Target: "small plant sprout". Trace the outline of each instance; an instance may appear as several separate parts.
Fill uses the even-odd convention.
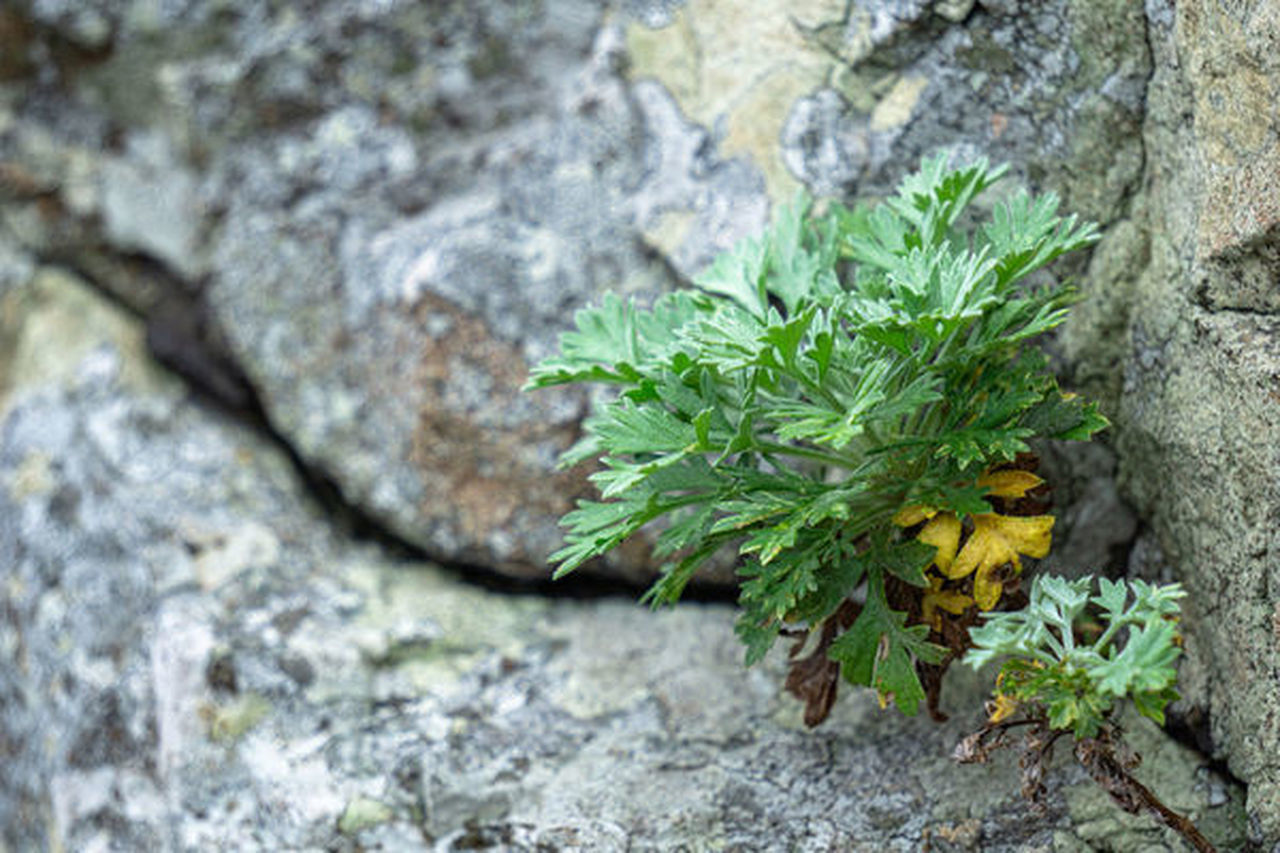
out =
[[[1055,743],[1066,734],[1074,735],[1074,756],[1127,813],[1150,812],[1203,852],[1214,849],[1189,820],[1171,810],[1131,774],[1139,759],[1125,746],[1113,712],[1127,699],[1139,713],[1163,725],[1165,705],[1177,698],[1175,664],[1182,651],[1178,631],[1179,601],[1185,594],[1180,585],[1153,586],[1138,579],[1127,583],[1100,579],[1096,595],[1092,576],[1074,581],[1045,575],[1034,579],[1027,606],[1017,611],[989,614],[983,624],[969,631],[974,646],[962,660],[976,669],[1002,659],[987,725],[959,744],[954,757],[963,763],[984,763],[993,749],[1008,745],[1004,737],[1011,728],[1027,727],[1022,746],[1023,795],[1036,804],[1044,796],[1043,776]]]
[[[780,636],[798,637],[787,687],[806,703],[805,721],[814,726],[828,715],[840,679],[876,690],[882,702],[915,714],[921,699],[937,717],[942,670],[968,647],[968,629],[986,612],[1017,604],[1022,558],[1046,555],[1054,519],[1043,512],[1049,495],[1027,443],[1035,438],[1086,439],[1107,424],[1092,405],[1059,389],[1033,339],[1064,321],[1071,291],[1026,279],[1063,254],[1096,241],[1095,226],[1056,216],[1057,198],[1014,193],[978,222],[969,205],[1005,172],[981,162],[953,170],[939,156],[903,180],[896,195],[875,207],[828,206],[820,215],[803,199],[782,210],[770,231],[723,254],[688,289],[666,294],[645,308],[611,295],[575,316],[577,329],[561,336],[560,355],[533,368],[528,387],[604,382],[619,393],[585,422],[585,437],[563,455],[566,465],[597,457],[600,500],[585,500],[564,517],[567,544],[552,557],[560,577],[651,526],[663,569],[645,598],[655,605],[673,603],[712,554],[727,548],[737,551],[741,613],[737,626],[749,665],[761,659]]]
[[[874,689],[881,703],[914,715],[922,700],[937,719],[942,672],[980,637],[989,642],[977,656],[1010,653],[999,703],[1045,708],[1047,726],[1067,726],[1093,744],[1108,736],[1108,703],[1126,695],[1145,713],[1157,714],[1171,695],[1170,616],[1176,593],[1135,585],[1136,603],[1125,605],[1123,586],[1105,586],[1098,599],[1111,620],[1091,645],[1077,644],[1067,603],[1088,595],[1068,583],[1037,586],[1037,611],[1005,616],[1028,601],[1020,583],[1024,558],[1043,558],[1050,549],[1054,520],[1029,442],[1039,439],[1087,440],[1107,423],[1092,404],[1060,390],[1034,340],[1063,322],[1074,294],[1036,271],[1099,237],[1094,225],[1057,215],[1054,195],[1007,194],[983,215],[974,204],[1005,172],[982,161],[952,169],[941,155],[902,180],[895,195],[872,207],[815,206],[803,198],[780,210],[771,229],[721,255],[688,289],[665,294],[646,306],[611,295],[575,316],[576,329],[562,335],[559,354],[532,369],[528,388],[595,382],[617,391],[585,421],[583,438],[562,456],[565,464],[599,460],[592,480],[601,494],[565,515],[566,545],[552,556],[558,578],[648,529],[662,570],[645,598],[655,606],[676,602],[699,570],[721,550],[736,553],[740,614],[736,626],[749,665],[762,659],[781,635],[793,639],[786,687],[804,702],[805,723],[817,726],[830,712],[840,680]],[[1096,686],[1070,694],[1082,673],[1098,675]]]

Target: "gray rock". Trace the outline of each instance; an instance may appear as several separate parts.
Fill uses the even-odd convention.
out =
[[[23,749],[5,802],[87,846],[96,832],[124,847],[201,845],[218,832],[220,812],[175,831],[155,803],[212,803],[268,771],[232,761],[224,774],[177,783],[156,777],[154,737],[187,744],[188,702],[210,702],[203,729],[220,740],[190,760],[220,767],[230,745],[275,725],[278,696],[335,688],[322,662],[259,638],[256,627],[225,631],[216,589],[259,619],[294,622],[313,605],[303,592],[281,605],[275,576],[310,584],[312,563],[351,545],[305,543],[325,529],[310,508],[272,522],[300,497],[284,463],[272,468],[270,501],[255,487],[261,455],[243,468],[216,426],[139,357],[144,341],[123,315],[91,311],[78,287],[34,269],[46,262],[73,269],[152,325],[151,347],[223,399],[252,408],[246,375],[277,433],[364,514],[438,558],[536,577],[559,536],[554,519],[586,490],[586,469],[552,473],[590,403],[582,393],[519,395],[527,364],[549,353],[574,310],[612,287],[644,299],[678,285],[800,187],[848,196],[882,195],[927,152],[1012,161],[1017,183],[1061,193],[1066,208],[1104,223],[1105,241],[1057,272],[1080,275],[1087,300],[1052,347],[1062,371],[1113,415],[1118,491],[1105,453],[1059,459],[1060,565],[1123,564],[1132,504],[1143,532],[1128,561],[1189,585],[1183,720],[1248,784],[1254,841],[1280,841],[1280,751],[1275,516],[1278,228],[1277,5],[1268,1],[834,2],[759,3],[750,16],[723,4],[670,2],[330,3],[21,0],[0,10],[0,322],[27,330],[0,340],[8,501],[0,517],[0,557],[21,569],[6,598],[28,628],[3,634],[5,652],[43,661],[37,681],[4,681],[5,696],[35,702],[58,732],[47,755]],[[358,843],[411,844],[422,820],[375,822],[401,795],[376,787],[342,787],[340,807],[282,821],[262,843]],[[165,631],[236,665],[238,694],[192,699],[182,647],[158,658],[139,639],[165,612]],[[401,660],[438,645],[436,630],[368,635],[350,676],[397,696]],[[431,832],[516,845],[559,836],[533,818],[479,818],[473,831],[442,817]],[[439,814],[536,814],[517,787],[467,811],[464,792],[443,791]],[[325,626],[344,626],[365,600],[340,578],[329,580]],[[614,844],[619,827],[596,815],[575,824],[588,847]],[[6,722],[6,744],[30,742],[44,719],[27,710]],[[638,580],[652,574],[641,545],[603,569]],[[806,813],[812,838],[843,845],[848,825]],[[76,639],[75,679],[58,680],[55,663],[63,636]],[[136,722],[162,693],[165,723]],[[720,814],[743,813],[748,796],[726,794]],[[138,819],[113,830],[116,811]]]
[[[198,229],[201,219],[196,192],[196,177],[181,164],[176,163],[167,137],[141,133],[129,140],[125,158],[105,161],[102,170],[101,204],[106,238],[121,249],[142,252],[157,259],[188,278],[198,277],[201,266],[198,256]]]
[[[616,23],[594,3],[367,7],[320,3],[306,16],[255,2],[220,7],[140,1],[84,7],[41,1],[27,11],[43,39],[64,31],[88,51],[73,70],[51,44],[10,97],[12,119],[0,133],[0,153],[17,179],[4,223],[12,242],[44,258],[67,262],[154,322],[153,344],[167,361],[237,407],[250,405],[237,367],[255,388],[272,426],[349,501],[389,530],[438,557],[538,578],[560,535],[555,521],[587,488],[584,468],[556,474],[552,461],[574,438],[588,402],[580,392],[519,394],[526,366],[550,353],[575,310],[610,288],[648,299],[696,274],[718,251],[763,226],[771,199],[786,199],[800,181],[819,194],[883,193],[926,152],[960,141],[957,155],[1013,159],[1031,184],[1060,188],[1086,214],[1114,220],[1134,182],[1137,117],[1148,64],[1144,40],[1122,36],[1106,3],[1048,7],[1028,18],[996,18],[969,3],[858,3],[846,14],[820,1],[797,9],[768,8],[746,21],[708,6],[633,4]],[[641,580],[651,573],[641,547],[617,556],[605,569]],[[205,353],[171,345],[190,327]],[[175,303],[199,314],[193,322],[173,322]]]
[[[988,685],[971,675],[949,684],[956,720],[945,725],[880,711],[868,694],[847,694],[822,730],[803,731],[798,704],[780,694],[782,659],[744,670],[728,606],[688,605],[657,613],[617,600],[580,601],[504,596],[469,585],[452,573],[334,535],[278,451],[242,426],[201,408],[142,355],[142,329],[69,276],[43,270],[27,288],[27,311],[0,329],[17,351],[46,353],[54,363],[41,375],[18,374],[0,405],[0,560],[11,567],[0,586],[0,649],[15,665],[0,667],[0,737],[7,763],[0,780],[0,842],[8,849],[188,849],[597,850],[690,848],[916,850],[924,846],[1001,851],[1104,845],[1123,850],[1172,842],[1149,818],[1125,818],[1077,771],[1066,765],[1049,773],[1047,810],[1035,816],[1019,801],[1014,762],[962,768],[947,758]],[[1240,788],[1196,769],[1200,760],[1149,725],[1134,724],[1132,737],[1146,758],[1145,780],[1225,846],[1240,842]],[[82,346],[61,346],[71,332]]]
[[[1122,489],[1151,528],[1146,553],[1158,555],[1188,587],[1184,715],[1204,726],[1199,736],[1249,784],[1249,804],[1255,840],[1270,845],[1280,841],[1280,688],[1275,679],[1280,580],[1274,558],[1277,499],[1274,480],[1280,399],[1274,392],[1280,365],[1272,298],[1276,215],[1274,204],[1277,119],[1268,93],[1280,85],[1280,68],[1268,46],[1280,37],[1280,21],[1272,3],[1244,4],[1230,11],[1210,3],[1148,4],[1156,71],[1149,87],[1145,136],[1147,193],[1136,230],[1150,235],[1149,247],[1133,253],[1139,274],[1102,292],[1127,305],[1116,435]]]

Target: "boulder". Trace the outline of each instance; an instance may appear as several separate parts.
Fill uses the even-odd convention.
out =
[[[555,3],[357,7],[319,3],[310,14],[264,2],[206,5],[24,3],[6,15],[15,46],[0,141],[9,234],[41,259],[70,266],[150,320],[153,348],[170,364],[238,408],[261,408],[274,431],[361,513],[434,558],[529,577],[544,577],[546,555],[559,545],[558,517],[589,491],[585,468],[557,473],[553,461],[575,438],[590,401],[580,390],[519,394],[529,364],[549,354],[576,310],[612,288],[644,299],[687,282],[718,251],[763,227],[771,204],[799,190],[845,197],[883,194],[924,155],[944,146],[1013,163],[1020,183],[1061,192],[1072,209],[1108,224],[1123,220],[1142,169],[1139,129],[1150,60],[1139,11],[1112,0],[1043,3],[1033,14],[959,2],[774,4],[745,17],[731,3],[629,3],[618,9],[562,0]],[[654,571],[642,546],[619,554],[599,570],[643,581]]]
[[[3,296],[0,421],[0,653],[7,662],[0,670],[0,846],[14,850],[617,850],[717,846],[756,850],[1062,850],[1159,848],[1176,842],[1150,818],[1123,816],[1075,765],[1063,761],[1047,775],[1046,809],[1034,814],[1020,799],[1013,756],[986,766],[957,766],[948,757],[958,738],[981,722],[979,701],[990,680],[960,673],[949,686],[956,718],[944,725],[880,710],[869,693],[847,694],[823,729],[804,731],[799,704],[782,693],[783,657],[744,670],[729,606],[690,603],[656,614],[623,599],[559,600],[489,592],[451,571],[337,534],[280,448],[237,421],[213,411],[144,355],[142,325],[65,272],[44,269]],[[1131,737],[1145,758],[1142,778],[1225,847],[1243,843],[1243,791],[1151,725],[1136,720]]]
[[[1058,268],[1088,297],[1049,347],[1068,382],[1101,401],[1115,426],[1107,442],[1075,453],[1046,448],[1061,517],[1054,570],[1127,572],[1189,585],[1185,695],[1172,726],[1248,783],[1252,840],[1280,842],[1280,580],[1276,566],[1277,333],[1280,14],[1271,0],[1044,0],[810,0],[755,5],[750,15],[724,0],[576,0],[402,4],[14,0],[0,9],[0,323],[46,330],[0,339],[1,382],[12,485],[0,523],[0,556],[40,554],[45,587],[86,596],[80,609],[15,584],[5,595],[53,615],[6,648],[16,655],[67,637],[101,650],[85,619],[113,636],[139,617],[133,603],[199,569],[196,586],[284,560],[310,536],[354,548],[318,518],[342,503],[377,537],[410,546],[417,558],[537,579],[560,538],[555,519],[588,489],[586,468],[557,472],[555,455],[574,440],[592,399],[582,391],[518,393],[529,364],[550,353],[575,310],[611,288],[645,300],[688,281],[719,250],[764,226],[771,206],[800,190],[848,199],[883,195],[925,155],[943,148],[1013,164],[1011,184],[1060,193],[1065,207],[1105,226],[1101,244]],[[145,693],[118,692],[112,700],[77,694],[49,712],[73,731],[77,712],[106,723],[105,750],[146,743]],[[266,468],[293,484],[248,498],[218,478],[246,468],[208,430],[281,451]],[[311,489],[331,485],[288,539],[274,531],[263,495],[305,504],[291,456]],[[641,583],[655,571],[642,543],[593,570]],[[385,815],[377,792],[359,791],[339,819],[350,830]],[[157,513],[189,504],[197,527],[173,540],[146,503]],[[139,355],[144,349],[202,392],[197,406]],[[114,311],[92,313],[68,271],[113,301]],[[225,732],[272,712],[248,698]],[[107,317],[116,345],[84,317]],[[220,522],[239,499],[251,508]]]
[[[1280,318],[1277,313],[1280,273],[1280,114],[1276,107],[1280,90],[1280,16],[1274,3],[1218,3],[1148,4],[1156,71],[1150,85],[1144,135],[1147,165],[1141,218],[1145,260],[1125,287],[1123,320],[1111,319],[1106,333],[1122,351],[1116,433],[1121,487],[1151,530],[1137,569],[1182,580],[1188,587],[1184,719],[1201,728],[1202,744],[1248,783],[1253,834],[1271,845],[1280,840],[1280,569],[1276,559],[1280,498],[1275,477],[1280,462]]]

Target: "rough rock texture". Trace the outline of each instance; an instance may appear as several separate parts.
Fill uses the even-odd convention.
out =
[[[1273,2],[1147,4],[1156,71],[1150,86],[1144,135],[1148,161],[1142,219],[1129,251],[1141,271],[1109,301],[1128,305],[1103,331],[1122,352],[1122,394],[1116,415],[1121,486],[1153,529],[1143,562],[1152,570],[1166,563],[1189,587],[1185,718],[1206,725],[1211,749],[1247,782],[1254,837],[1280,842],[1280,538],[1280,498],[1276,474],[1280,467],[1280,328],[1276,297],[1280,274],[1280,10]]]
[[[156,352],[236,406],[252,406],[251,384],[276,430],[366,514],[437,557],[537,577],[559,536],[555,521],[585,489],[582,470],[554,474],[554,456],[572,441],[588,401],[578,392],[518,395],[528,363],[548,354],[575,309],[611,287],[649,297],[693,275],[717,250],[764,225],[769,203],[805,185],[818,194],[878,194],[940,145],[1013,162],[1024,182],[1062,192],[1071,208],[1107,223],[1123,216],[1142,166],[1139,124],[1149,57],[1138,10],[1111,0],[1045,3],[1033,16],[959,2],[765,4],[746,17],[731,3],[632,3],[613,9],[581,0],[471,4],[360,4],[139,3],[19,2],[3,14],[7,84],[0,95],[0,191],[7,199],[3,230],[38,257],[70,265],[150,319]],[[620,555],[610,570],[639,578],[651,570],[638,550]]]
[[[368,587],[409,582],[381,555],[344,541],[301,496],[288,467],[248,427],[260,406],[280,439],[372,522],[441,560],[541,578],[558,516],[585,488],[582,471],[552,471],[590,402],[580,393],[517,394],[528,363],[547,354],[575,308],[611,287],[646,298],[684,282],[719,249],[764,224],[770,205],[803,186],[820,195],[875,196],[938,147],[1012,162],[1015,183],[1060,192],[1067,208],[1104,224],[1104,241],[1063,268],[1089,296],[1051,347],[1066,377],[1102,401],[1116,424],[1109,446],[1047,455],[1061,515],[1054,569],[1130,571],[1190,586],[1185,693],[1176,724],[1249,784],[1250,838],[1280,844],[1280,576],[1277,569],[1280,330],[1280,7],[1272,0],[981,0],[816,0],[751,4],[696,0],[275,3],[268,0],[12,0],[0,6],[0,327],[1,460],[0,563],[4,585],[0,677],[0,808],[24,815],[16,849],[55,830],[65,838],[202,846],[245,779],[267,790],[287,768],[315,763],[306,736],[348,751],[364,735],[354,707],[370,708],[381,757],[415,749],[393,702],[351,700],[342,734],[316,734],[331,705],[307,692],[323,668],[287,649],[294,633],[273,621],[294,603],[339,645],[380,613]],[[409,812],[391,788],[336,781],[312,814],[286,797],[255,793],[291,844],[359,834]],[[781,769],[769,750],[813,748],[800,734],[749,740],[736,728],[711,747],[688,797],[719,796],[716,779],[757,792],[827,783],[830,804],[846,778]],[[543,651],[513,657],[535,683],[569,660],[563,633],[529,625],[601,618],[593,606],[493,600],[469,590],[464,601]],[[537,776],[513,786],[489,812],[449,788],[429,836],[444,839],[472,818],[523,845],[547,831]],[[490,675],[458,676],[472,698],[423,713],[446,728],[486,718],[482,692],[514,676],[489,659]],[[475,636],[443,617],[398,655],[456,663],[445,636]],[[863,824],[828,823],[815,812],[787,812],[781,830],[854,843]],[[139,358],[143,348],[247,421],[229,423]],[[733,840],[742,812],[729,794],[691,834]],[[375,652],[334,668],[361,683],[397,682]],[[484,748],[445,735],[422,736],[496,776]],[[549,711],[538,717],[560,757],[597,725],[558,730]],[[639,547],[600,569],[638,580],[653,570]],[[146,323],[93,307],[69,269]],[[603,810],[575,825],[588,848],[613,837]],[[674,819],[625,832],[660,847],[680,835]],[[752,680],[725,670],[714,677],[741,693]],[[507,744],[532,744],[505,722],[495,730]],[[643,755],[680,762],[657,738]],[[290,735],[281,706],[309,721]],[[274,846],[244,831],[229,846]],[[507,640],[458,641],[491,654]],[[960,845],[973,825],[947,815]],[[732,754],[772,768],[754,776]],[[618,621],[651,633],[650,616]],[[637,697],[664,681],[646,673]],[[893,837],[908,847],[924,825]]]
[[[687,605],[657,615],[622,600],[560,601],[491,594],[431,565],[405,562],[333,534],[278,450],[245,428],[196,404],[177,381],[145,359],[142,328],[66,273],[41,269],[31,281],[5,289],[0,372],[8,381],[0,406],[0,559],[7,568],[0,590],[0,699],[0,850],[667,850],[671,849],[1049,851],[1185,849],[1148,818],[1126,818],[1079,771],[1064,764],[1049,774],[1047,811],[1032,815],[1018,798],[1014,762],[962,768],[947,758],[954,743],[976,721],[971,711],[944,726],[879,711],[870,695],[848,696],[818,733],[802,731],[798,704],[780,695],[781,661],[744,671],[727,606]],[[1142,778],[1228,849],[1244,842],[1243,792],[1149,725],[1134,725],[1132,738],[1146,759]],[[983,686],[971,676],[952,683],[954,706],[973,708]]]

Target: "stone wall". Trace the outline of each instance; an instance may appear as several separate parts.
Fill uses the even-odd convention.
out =
[[[1121,484],[1150,528],[1143,538],[1147,558],[1134,567],[1178,577],[1189,587],[1185,714],[1208,724],[1208,748],[1249,784],[1251,812],[1262,836],[1280,839],[1280,484],[1280,301],[1280,8],[1272,2],[1148,4],[1156,72],[1150,84],[1144,135],[1147,157],[1140,227],[1146,234],[1149,258],[1131,284],[1121,352],[1122,395],[1116,414]]]
[[[645,298],[681,285],[719,250],[764,226],[771,205],[799,190],[847,198],[882,195],[924,155],[943,148],[1011,163],[1013,183],[1061,194],[1065,207],[1105,226],[1096,250],[1061,267],[1089,296],[1051,347],[1066,379],[1102,401],[1116,426],[1106,443],[1067,454],[1049,447],[1062,521],[1054,568],[1123,570],[1189,585],[1187,660],[1175,724],[1248,785],[1250,838],[1280,840],[1280,571],[1275,564],[1280,376],[1274,317],[1280,265],[1280,13],[1270,0],[1044,0],[821,0],[743,5],[719,0],[289,3],[260,0],[15,1],[0,9],[0,480],[0,560],[14,567],[0,596],[0,649],[19,663],[0,676],[0,753],[16,757],[0,791],[0,822],[17,850],[55,838],[180,847],[208,842],[214,804],[246,778],[262,804],[275,778],[239,737],[265,719],[276,766],[321,773],[319,804],[280,806],[279,843],[323,845],[353,802],[411,848],[491,823],[529,840],[564,824],[592,840],[637,832],[645,809],[612,828],[585,814],[588,788],[541,812],[529,766],[569,767],[618,713],[640,729],[656,707],[668,738],[702,738],[677,720],[693,699],[663,686],[697,674],[768,693],[770,685],[699,658],[692,675],[642,672],[624,697],[574,670],[546,619],[594,625],[598,606],[494,598],[448,581],[404,581],[387,551],[533,579],[559,540],[555,520],[586,488],[583,470],[554,471],[590,402],[581,392],[517,394],[529,364],[548,354],[575,309],[613,288]],[[773,742],[771,710],[743,710],[754,748],[734,753],[744,728],[716,735],[707,767],[726,783],[688,826],[740,842],[733,804],[763,796],[741,778]],[[398,769],[419,740],[434,744],[405,787],[356,754],[362,713],[406,706],[421,712],[412,725],[377,724],[373,751]],[[827,799],[848,821],[776,807],[779,820],[808,820],[812,837],[917,843],[932,824],[869,836],[867,812]],[[535,708],[558,750],[538,755],[493,717],[502,702]],[[492,805],[422,780],[422,771],[483,781],[511,773],[514,785]],[[1001,829],[999,808],[974,807],[985,850],[1028,842]],[[652,572],[640,546],[595,570],[634,582]],[[1091,838],[1063,804],[1035,838]],[[424,613],[382,611],[378,590],[403,583]],[[452,727],[476,724],[506,746],[449,746]],[[525,695],[539,678],[566,694],[544,706]],[[450,623],[448,608],[474,607],[480,627]],[[1205,782],[1187,808],[1227,803]],[[565,707],[585,724],[558,728],[550,720]],[[722,626],[726,615],[712,608],[689,624]],[[666,824],[644,837],[659,845],[682,831]],[[341,759],[305,746],[327,736]],[[630,655],[650,629],[636,616]],[[351,541],[353,525],[383,544]]]

